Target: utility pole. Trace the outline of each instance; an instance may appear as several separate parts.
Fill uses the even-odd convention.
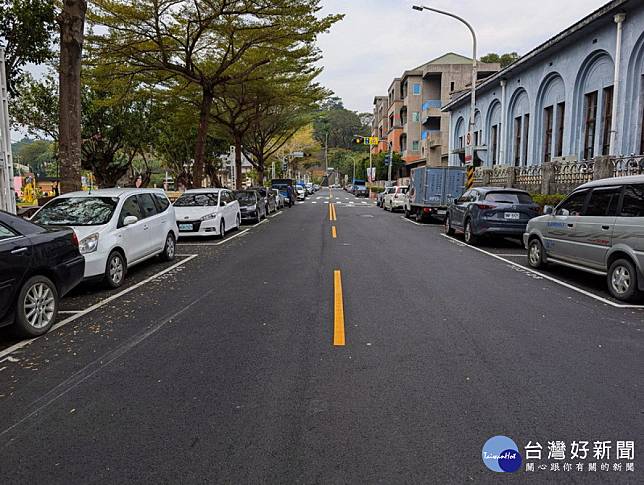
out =
[[[388,186],[391,186],[392,180],[392,175],[393,155],[393,143],[391,140],[389,143],[389,150],[388,154],[389,158],[388,171]]]
[[[4,210],[12,214],[16,214],[16,206],[15,193],[13,183],[13,165],[8,108],[8,94],[6,78],[5,57],[5,50],[0,47],[0,209]]]
[[[329,172],[328,171],[328,130],[325,134],[325,173]]]

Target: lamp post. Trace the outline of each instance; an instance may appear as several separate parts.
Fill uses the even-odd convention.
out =
[[[467,26],[471,33],[473,42],[472,67],[471,92],[471,98],[470,117],[467,138],[465,160],[465,164],[473,164],[473,134],[475,122],[476,81],[477,79],[477,40],[475,32],[472,26],[466,20],[461,17],[451,13],[430,7],[425,6],[413,5],[412,9],[419,11],[427,10],[448,16],[458,20]]]

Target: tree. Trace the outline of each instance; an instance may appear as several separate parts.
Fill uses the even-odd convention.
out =
[[[364,115],[344,108],[342,101],[336,97],[329,97],[321,104],[319,113],[314,124],[316,139],[324,145],[326,136],[328,133],[328,144],[329,148],[342,148],[351,150],[360,149],[353,142],[356,135],[368,136],[371,133],[370,118]]]
[[[7,87],[10,94],[14,97],[18,95],[20,86],[24,80],[23,68],[27,63],[39,64],[49,60],[52,54],[50,48],[51,38],[55,29],[54,0],[0,0],[0,45],[5,48],[5,63],[7,78]]]
[[[87,4],[85,0],[64,0],[62,10],[58,17],[60,28],[59,93],[59,155],[61,179],[60,184],[61,192],[80,190],[81,182],[81,65],[84,36],[84,27]]]
[[[177,80],[199,87],[201,93],[198,130],[194,150],[194,178],[200,184],[204,168],[205,145],[209,129],[210,113],[216,90],[221,85],[242,83],[252,78],[256,69],[269,62],[276,53],[292,50],[315,41],[318,34],[327,31],[341,16],[319,16],[319,0],[198,0],[182,2],[174,0],[139,0],[128,2],[119,2],[112,0],[96,0],[95,22],[108,28],[108,33],[94,37],[103,58],[108,59],[116,66],[126,66],[133,73],[149,72],[157,76],[160,81]],[[245,62],[243,69],[237,68],[241,60],[251,57],[255,62]]]
[[[482,57],[481,57],[480,61],[484,63],[499,63],[502,69],[506,67],[514,62],[520,58],[517,52],[512,52],[500,55],[495,53],[490,53]]]

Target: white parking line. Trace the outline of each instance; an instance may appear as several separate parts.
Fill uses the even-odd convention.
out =
[[[81,310],[60,310],[59,309],[58,314],[73,314],[80,313],[83,311]]]
[[[280,211],[276,213],[271,216],[268,217],[272,218],[276,217],[281,214],[282,214],[282,211]]]
[[[402,220],[406,221],[407,222],[411,223],[415,225],[421,226],[425,226],[430,227],[429,225],[420,223],[417,222],[407,218],[403,216],[400,216]]]
[[[520,268],[531,273],[589,297],[616,308],[631,309],[644,309],[644,305],[623,304],[614,302],[608,299],[602,297],[546,274],[528,267],[518,264],[496,254],[489,252],[477,247],[469,245],[464,245],[471,249],[487,255],[516,267]],[[460,243],[457,239],[442,233],[441,236]]]
[[[506,257],[527,257],[527,255],[525,254],[514,254],[510,253],[506,254],[498,253],[493,253],[497,256]]]
[[[53,325],[50,332],[62,327],[80,318],[133,291],[163,275],[187,263],[198,256],[196,253],[183,260],[178,262],[171,266],[113,295]],[[37,337],[38,338],[21,341],[1,351],[0,352],[0,359],[1,359],[41,338]],[[42,335],[47,336],[48,334]]]

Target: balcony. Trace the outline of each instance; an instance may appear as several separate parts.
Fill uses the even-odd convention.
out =
[[[426,119],[431,116],[441,116],[441,110],[442,104],[441,100],[428,100],[423,103],[422,108],[422,118]]]

